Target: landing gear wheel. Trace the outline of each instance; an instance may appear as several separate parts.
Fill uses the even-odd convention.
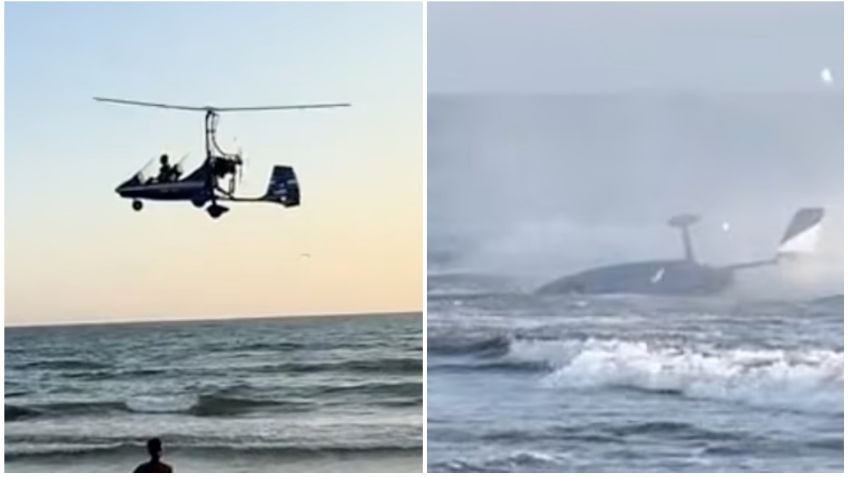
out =
[[[133,210],[137,211],[141,211],[143,207],[143,203],[139,200],[133,200],[132,205]]]
[[[207,211],[212,218],[215,219],[219,218],[223,214],[229,210],[228,208],[215,204],[211,204],[207,209]]]

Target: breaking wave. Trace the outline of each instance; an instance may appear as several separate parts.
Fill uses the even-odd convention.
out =
[[[255,454],[267,454],[295,456],[304,456],[334,454],[357,454],[370,453],[379,454],[420,452],[420,445],[373,445],[329,446],[287,445],[279,443],[243,444],[238,443],[207,445],[195,443],[183,443],[169,439],[169,449],[205,455],[225,455],[242,456],[246,453]],[[72,443],[68,442],[33,445],[18,443],[7,449],[5,454],[6,460],[11,460],[30,457],[61,456],[74,456],[112,454],[135,456],[144,453],[144,444],[140,442],[114,441],[110,442],[86,442]]]
[[[624,387],[654,392],[678,393],[688,397],[728,401],[759,407],[777,408],[807,412],[841,414],[843,410],[844,351],[820,349],[796,350],[766,349],[692,349],[634,341],[589,339],[575,342],[539,342],[518,340],[512,344],[507,358],[516,360],[543,361],[552,369],[543,379],[541,384],[554,388]]]
[[[335,401],[327,401],[320,398],[330,397],[343,402],[354,395],[367,397],[367,402],[375,406],[399,407],[420,405],[422,388],[421,381],[403,381],[399,382],[369,382],[360,384],[332,386],[328,385],[303,387],[300,396],[290,398],[268,397],[248,387],[199,394],[145,395],[133,396],[124,401],[60,401],[23,405],[5,404],[5,418],[6,422],[47,417],[64,417],[121,413],[142,414],[181,414],[202,417],[225,417],[260,411],[272,411],[276,413],[294,413],[314,411],[323,406],[333,405]]]
[[[561,460],[554,456],[538,451],[516,451],[504,456],[493,457],[477,462],[462,460],[457,460],[437,463],[428,469],[433,472],[459,473],[472,472],[494,472],[498,473],[507,472],[525,471],[530,470],[540,472],[554,472],[561,464]]]
[[[774,408],[813,413],[839,414],[843,413],[844,354],[842,350],[814,349],[742,349],[690,344],[684,345],[595,338],[551,340],[524,339],[505,336],[484,336],[475,338],[440,338],[429,341],[428,350],[435,355],[472,358],[444,363],[435,362],[429,365],[434,370],[475,372],[498,371],[543,373],[540,384],[550,388],[627,388],[660,393],[674,393],[693,398],[733,402],[756,407]]]

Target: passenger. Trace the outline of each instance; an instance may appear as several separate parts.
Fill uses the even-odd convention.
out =
[[[154,438],[147,441],[147,450],[150,456],[150,460],[149,461],[138,466],[134,471],[134,473],[172,473],[173,471],[172,467],[161,461],[162,445],[160,438]]]
[[[171,182],[175,171],[175,168],[169,164],[169,159],[167,154],[163,154],[160,158],[160,169],[158,177],[158,182]]]

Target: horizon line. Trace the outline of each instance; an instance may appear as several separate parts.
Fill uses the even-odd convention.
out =
[[[70,326],[87,326],[133,324],[164,324],[188,322],[200,322],[234,320],[259,320],[282,319],[325,318],[345,318],[361,316],[372,316],[383,317],[389,315],[402,315],[423,314],[423,310],[399,310],[395,311],[361,312],[320,312],[309,314],[283,315],[268,315],[237,317],[229,316],[203,317],[175,318],[137,318],[121,319],[114,321],[78,321],[23,324],[12,324],[4,322],[4,329],[13,328],[28,328]]]

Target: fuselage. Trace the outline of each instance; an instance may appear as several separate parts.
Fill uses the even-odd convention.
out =
[[[137,199],[164,200],[189,200],[194,198],[199,195],[205,195],[207,188],[204,182],[200,181],[182,181],[178,182],[146,185],[138,184],[123,184],[115,190],[121,197]]]
[[[116,191],[121,197],[135,199],[162,200],[208,200],[211,195],[211,190],[208,173],[205,164],[181,180],[168,182],[144,181],[137,174],[117,187]]]
[[[732,281],[733,273],[731,269],[711,267],[687,260],[659,260],[613,265],[591,269],[575,274],[562,277],[545,285],[537,291],[542,294],[565,294],[569,293],[588,294],[609,294],[624,293],[666,295],[706,295],[718,293],[728,287]]]
[[[680,229],[684,248],[684,258],[673,260],[660,260],[626,263],[590,269],[579,273],[562,277],[541,287],[537,292],[544,294],[564,294],[568,293],[599,294],[698,295],[708,295],[720,293],[732,285],[735,271],[775,265],[783,258],[811,252],[815,245],[825,209],[818,207],[808,207],[796,210],[780,243],[777,254],[771,258],[713,267],[701,264],[695,259],[688,228],[699,219],[696,215],[684,214],[673,217],[668,221],[671,226]]]

